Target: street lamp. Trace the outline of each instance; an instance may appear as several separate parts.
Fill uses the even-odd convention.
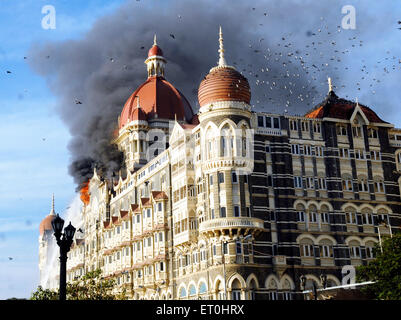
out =
[[[227,241],[221,240],[221,246],[222,258],[223,266],[224,284],[224,292],[225,300],[229,300],[227,298],[227,292],[226,277],[225,260],[225,256],[223,246],[223,244],[226,244],[237,241],[237,240],[232,239],[234,240]],[[240,239],[241,242],[248,239],[252,237],[252,235],[250,234]]]
[[[64,301],[66,300],[66,270],[67,254],[70,249],[76,229],[72,225],[70,221],[69,225],[64,229],[64,234],[62,231],[64,224],[64,220],[57,214],[55,218],[51,221],[54,232],[54,236],[56,237],[57,243],[60,248],[60,273],[59,296],[59,300]]]

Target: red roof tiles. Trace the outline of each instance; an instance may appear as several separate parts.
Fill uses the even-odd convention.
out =
[[[198,98],[200,106],[203,106],[209,103],[221,101],[242,101],[249,104],[251,97],[250,87],[247,79],[236,70],[229,67],[218,67],[211,71],[201,82],[198,92]]]

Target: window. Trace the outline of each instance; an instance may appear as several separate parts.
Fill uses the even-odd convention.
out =
[[[361,257],[360,252],[360,247],[355,245],[354,245],[349,248],[350,252],[350,257],[353,258],[359,258]]]
[[[239,206],[234,206],[234,217],[239,217],[240,215],[240,210]]]
[[[377,129],[373,128],[368,128],[368,137],[373,139],[377,139],[378,137],[378,133]]]
[[[360,126],[353,126],[352,129],[353,136],[356,138],[358,138],[362,137],[362,133],[361,128]]]
[[[232,183],[238,183],[238,178],[236,172],[232,172]]]
[[[219,183],[224,183],[224,173],[220,172],[218,174],[218,179]]]
[[[225,207],[221,207],[220,210],[220,217],[226,217],[226,208]]]
[[[342,136],[347,136],[347,127],[344,125],[337,125],[337,135]]]
[[[324,178],[317,178],[318,189],[325,190],[326,188],[326,179]]]
[[[264,117],[262,116],[258,116],[258,126],[260,127],[264,127]]]
[[[213,177],[211,174],[209,179],[210,185],[213,185]]]
[[[308,257],[312,257],[314,256],[314,252],[313,245],[311,244],[303,244],[300,246],[301,252],[301,256]]]
[[[160,232],[159,235],[159,242],[162,241],[163,241],[163,232]]]
[[[241,291],[236,289],[233,289],[232,292],[232,300],[241,300]]]
[[[351,224],[356,224],[357,222],[356,217],[356,213],[354,212],[346,212],[346,223]]]
[[[150,218],[151,216],[151,209],[147,209],[147,218]]]
[[[298,222],[305,222],[305,212],[301,211],[298,211],[297,214],[298,218]]]
[[[292,144],[291,146],[291,150],[292,154],[300,154],[300,146],[296,144]]]
[[[222,247],[223,251],[223,254],[228,254],[228,243],[227,242],[223,242],[223,249]]]
[[[306,145],[302,146],[304,147],[304,155],[309,156],[313,155],[312,154],[312,149],[310,145]]]
[[[365,179],[361,179],[358,183],[358,187],[360,192],[369,192],[368,184],[366,180]]]
[[[137,216],[136,214],[136,219],[137,217],[136,222],[139,223],[140,223],[140,217],[141,217],[139,213]]]
[[[251,216],[250,207],[246,207],[246,216],[249,217]]]
[[[268,291],[268,299],[271,300],[278,300],[278,293],[274,291],[270,291],[269,293]]]
[[[355,149],[354,152],[355,156],[355,160],[356,159],[362,160],[365,159],[365,155],[363,150],[361,149]]]
[[[348,179],[344,179],[343,182],[343,190],[346,191],[353,191],[353,189],[352,180]]]
[[[266,127],[271,128],[272,126],[272,122],[271,117],[267,117],[266,115],[265,119],[266,123]]]
[[[305,121],[301,121],[301,130],[304,131],[309,131],[309,122]]]
[[[375,193],[384,193],[384,183],[382,181],[378,181],[374,183],[374,188]]]
[[[265,152],[267,153],[271,153],[271,149],[270,145],[266,145],[265,148]]]
[[[298,130],[297,125],[297,123],[298,125],[297,120],[290,120],[290,130],[295,131],[297,131]]]
[[[381,152],[377,150],[373,150],[371,151],[370,152],[371,156],[371,160],[374,161],[380,161],[381,159]]]
[[[325,213],[321,213],[321,219],[322,223],[329,223],[329,215],[326,211]]]
[[[321,245],[320,248],[320,256],[326,258],[333,257],[333,253],[332,246],[328,245]]]
[[[302,185],[302,177],[300,176],[294,176],[294,187],[296,188],[300,188],[304,187]]]
[[[315,146],[315,153],[316,157],[323,157],[323,147],[321,146]]]
[[[158,211],[162,211],[162,206],[163,206],[161,202],[159,203],[158,204]]]
[[[216,250],[216,245],[213,245],[212,249],[214,257],[217,253]]]
[[[309,189],[314,189],[315,187],[314,182],[314,178],[312,177],[306,177],[305,180],[306,184],[306,188]]]
[[[339,149],[340,157],[345,158],[349,158],[350,156],[350,154],[349,149],[345,148],[341,148]]]
[[[321,131],[321,124],[319,122],[315,122],[313,125],[313,129],[314,133],[320,133]]]
[[[366,249],[366,256],[368,259],[372,259],[375,258],[374,251],[374,245],[373,243],[369,243],[369,245],[368,243],[365,249]]]
[[[273,122],[274,126],[275,129],[279,129],[280,127],[279,118],[273,118]]]
[[[237,241],[236,244],[236,252],[237,256],[238,254],[242,254],[242,245],[240,241]]]
[[[373,225],[373,218],[372,213],[364,213],[362,214],[363,224],[372,225]]]
[[[309,219],[311,223],[316,223],[317,221],[317,213],[315,212],[310,212],[309,215]]]

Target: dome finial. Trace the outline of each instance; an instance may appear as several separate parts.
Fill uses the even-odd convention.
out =
[[[55,206],[54,201],[55,203],[54,198],[54,192],[52,195],[52,201],[51,210],[49,215],[55,215]]]
[[[157,45],[157,40],[156,42],[157,38],[155,33],[154,37],[154,41],[153,45]]]
[[[359,105],[358,98],[357,97],[355,98],[356,104],[358,107]]]
[[[331,77],[328,77],[329,92],[333,91],[333,89]]]
[[[219,51],[218,49],[219,55],[219,60],[218,65],[221,66],[227,66],[227,64],[224,57],[224,50],[223,39],[223,35],[221,26],[220,25],[219,32]]]

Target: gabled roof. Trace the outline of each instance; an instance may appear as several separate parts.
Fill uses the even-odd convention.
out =
[[[330,91],[325,100],[306,113],[304,117],[311,118],[333,118],[346,120],[350,120],[352,116],[357,105],[356,103],[345,99],[340,98],[333,92],[335,91]],[[358,104],[361,110],[370,122],[379,123],[389,123],[384,121],[372,110],[368,107],[361,104]]]
[[[154,200],[167,200],[168,198],[167,194],[163,191],[152,191],[152,196]]]
[[[149,198],[142,198],[140,199],[141,201],[142,206],[152,206],[149,200],[151,199]]]

